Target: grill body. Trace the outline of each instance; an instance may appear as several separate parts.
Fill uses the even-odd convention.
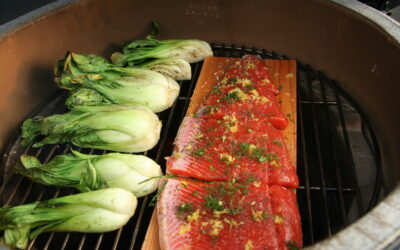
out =
[[[51,69],[55,61],[63,56],[66,50],[107,55],[119,46],[120,41],[144,37],[149,32],[149,23],[155,19],[161,24],[160,39],[177,38],[197,38],[220,44],[224,42],[245,45],[243,52],[256,52],[251,46],[267,49],[300,61],[304,75],[299,75],[304,87],[299,93],[304,96],[298,112],[311,114],[308,118],[324,131],[324,125],[319,119],[331,120],[331,100],[325,99],[332,85],[326,76],[337,81],[342,89],[354,100],[361,115],[357,120],[368,121],[367,136],[376,147],[367,151],[378,168],[382,166],[382,172],[376,172],[375,177],[383,176],[383,182],[374,183],[372,187],[380,187],[382,183],[388,193],[400,178],[400,157],[397,153],[400,148],[400,116],[400,103],[397,96],[400,91],[398,67],[400,63],[400,28],[371,10],[361,10],[379,22],[374,24],[370,19],[355,12],[357,5],[352,7],[345,1],[300,0],[264,1],[218,1],[214,0],[192,1],[181,0],[152,2],[148,1],[128,1],[85,0],[81,1],[59,1],[2,28],[0,68],[0,115],[1,119],[0,134],[0,149],[5,152],[7,143],[11,141],[20,123],[33,109],[56,89],[52,79]],[[343,162],[337,157],[333,157],[332,170],[324,171],[331,175],[336,185],[332,186],[324,182],[324,174],[312,185],[313,179],[299,190],[299,202],[304,202],[303,219],[310,220],[314,217],[326,216],[322,225],[325,229],[318,234],[318,229],[308,226],[303,229],[306,235],[306,242],[310,244],[336,232],[366,212],[379,198],[379,191],[369,191],[368,202],[360,200],[362,191],[354,181],[356,176],[349,171],[349,179],[344,178],[334,170]],[[135,248],[140,246],[140,241],[131,241],[130,237],[143,239],[143,229],[131,225],[130,230],[114,232],[108,246],[118,246],[120,238],[129,240],[127,247]],[[79,247],[97,245],[97,240],[69,233],[61,242],[74,242]],[[54,195],[65,195],[72,191],[64,190],[54,190],[45,197],[30,184],[25,184],[35,194],[31,197],[18,197],[22,200],[50,198]],[[132,223],[149,220],[148,212],[144,206],[137,211]],[[349,212],[351,199],[355,199],[357,217],[352,218],[344,215]],[[310,209],[309,198],[322,201],[323,208]],[[306,90],[315,87],[320,89],[321,100]],[[303,162],[299,174],[306,175],[307,159],[299,159]],[[42,247],[57,241],[52,234]],[[324,73],[315,72],[310,75],[308,64]],[[341,114],[340,107],[340,96],[333,105]],[[154,156],[160,159],[166,152],[162,150],[156,152]],[[177,129],[178,124],[169,122],[171,129]],[[307,130],[306,123],[301,123],[299,129]],[[298,146],[300,151],[308,147],[305,143]],[[338,116],[339,123],[350,118]],[[348,148],[337,150],[336,155],[345,152]],[[9,169],[5,168],[1,171],[6,177]],[[327,215],[335,210],[337,218]],[[344,162],[352,164],[352,159],[345,158]],[[271,58],[276,58],[277,54],[268,54]],[[9,194],[5,202],[15,196]],[[344,8],[341,4],[347,4],[350,8]],[[35,15],[43,17],[34,20]],[[327,133],[333,133],[327,126]],[[55,148],[53,152],[65,149]],[[343,183],[337,186],[339,178]],[[336,207],[331,208],[332,200]],[[319,209],[323,212],[314,214]],[[180,99],[186,104],[188,100]],[[321,174],[320,168],[316,174]],[[336,219],[341,221],[336,225]],[[318,131],[314,136],[319,137]],[[376,178],[371,181],[381,180]]]

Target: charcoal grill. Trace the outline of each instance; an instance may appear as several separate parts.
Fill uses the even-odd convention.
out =
[[[352,243],[341,238],[346,231],[349,237],[354,237],[351,224],[366,214],[382,200],[400,178],[396,169],[399,157],[392,153],[400,147],[398,142],[388,142],[388,129],[394,138],[400,134],[394,130],[399,123],[399,118],[390,118],[388,112],[399,111],[399,100],[385,99],[383,89],[375,88],[376,93],[370,92],[376,77],[383,83],[389,96],[399,93],[399,89],[392,82],[400,79],[395,66],[400,61],[399,53],[400,27],[386,25],[384,32],[351,11],[352,6],[345,1],[332,2],[312,1],[282,1],[278,4],[273,1],[253,1],[245,5],[229,6],[223,1],[175,1],[177,17],[167,16],[157,9],[152,17],[144,15],[154,5],[140,1],[134,2],[121,0],[112,3],[88,0],[84,1],[60,1],[47,7],[54,11],[41,20],[21,28],[18,23],[12,23],[2,32],[11,32],[0,41],[0,49],[10,48],[11,52],[5,55],[0,64],[6,66],[11,53],[21,57],[21,63],[8,61],[10,72],[1,80],[14,79],[18,70],[21,74],[10,87],[3,85],[7,94],[13,89],[16,99],[9,103],[0,103],[0,113],[6,121],[0,131],[4,138],[0,143],[4,151],[0,171],[0,183],[1,205],[14,205],[53,198],[74,193],[73,189],[44,187],[12,173],[13,167],[22,153],[33,155],[46,162],[56,155],[67,152],[73,146],[69,145],[46,146],[38,149],[21,147],[18,132],[19,123],[28,117],[64,112],[65,91],[56,90],[52,83],[50,67],[68,48],[83,53],[100,53],[106,55],[116,47],[113,42],[145,36],[150,20],[156,16],[165,29],[161,34],[161,39],[167,34],[172,37],[194,37],[211,41],[215,56],[241,57],[245,54],[255,54],[267,59],[289,59],[289,57],[269,50],[282,51],[298,61],[297,91],[298,95],[298,173],[301,185],[297,193],[302,222],[305,247],[327,239],[315,247],[339,247]],[[134,216],[122,229],[105,234],[46,233],[31,242],[28,249],[141,249],[153,209],[150,204],[155,194],[139,199],[138,207]],[[181,92],[172,108],[159,114],[163,127],[160,141],[155,148],[144,153],[165,167],[164,157],[171,154],[174,137],[187,109],[202,63],[192,64],[193,80],[180,82]],[[260,37],[259,31],[248,31],[247,25],[257,23],[243,18],[245,25],[232,20],[222,20],[223,26],[215,23],[218,18],[229,17],[244,12],[239,8],[259,14],[262,9],[273,16],[270,21],[280,16],[270,10],[287,11],[289,21],[282,23],[280,29],[265,22],[270,35],[275,31],[276,37]],[[315,28],[317,44],[313,39],[300,37],[295,41],[287,40],[299,35],[288,22],[297,20],[296,7],[301,8],[309,18],[321,18],[322,24],[332,27],[332,20],[337,20],[337,37],[327,35],[320,25],[304,21],[299,23],[301,31],[308,32]],[[342,43],[365,38],[367,34],[377,39],[374,48],[370,42],[351,48],[343,47]],[[40,37],[50,31],[59,32],[59,24],[64,24],[67,30],[54,37],[48,38],[42,43]],[[70,36],[78,31],[78,21],[82,21],[82,34],[90,33],[80,43]],[[361,27],[351,38],[341,37],[347,30],[342,23],[350,25],[354,29]],[[137,24],[126,22],[133,17],[128,9],[145,19]],[[355,234],[361,240],[367,239],[368,247],[376,246],[370,242],[372,235]],[[373,78],[363,71],[366,66],[362,59],[375,63],[367,69],[374,74]],[[35,49],[46,47],[48,43],[49,54],[41,57]],[[101,154],[107,151],[73,148],[85,153]],[[19,53],[29,39],[36,41],[35,45]],[[388,232],[386,246],[396,239],[396,235]],[[195,29],[187,25],[175,26],[186,17]],[[283,38],[282,28],[286,28],[295,34]],[[41,81],[40,89],[31,89],[35,81]],[[107,28],[109,37],[96,33]],[[208,31],[204,26],[215,24],[215,30]],[[344,48],[335,55],[327,50]],[[50,11],[42,8],[36,14],[41,15]],[[342,65],[350,67],[355,60],[358,64],[350,70]],[[367,50],[371,55],[371,59],[363,57]],[[332,45],[319,44],[331,39]],[[329,236],[342,239],[338,241],[329,240]],[[327,60],[320,59],[317,53],[326,56]],[[284,10],[288,4],[295,9]],[[83,19],[85,11],[89,11],[88,17]],[[369,103],[371,97],[375,102],[374,106]],[[356,58],[343,57],[346,53]],[[350,9],[341,8],[339,4],[343,4]],[[383,124],[378,118],[391,123]],[[33,105],[41,103],[31,112]],[[166,3],[160,3],[161,7],[167,7]],[[7,101],[12,99],[3,94]],[[362,10],[368,15],[374,13]],[[241,34],[250,38],[240,38]],[[91,27],[96,20],[98,25]],[[236,44],[222,42],[241,42]],[[231,29],[224,32],[221,28]]]

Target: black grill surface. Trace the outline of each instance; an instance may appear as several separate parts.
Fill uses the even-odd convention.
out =
[[[297,166],[300,184],[297,194],[302,221],[304,244],[306,246],[330,236],[353,222],[371,209],[382,197],[381,193],[382,185],[380,159],[375,136],[361,109],[341,90],[339,85],[311,67],[298,62],[297,85],[298,98],[297,109],[298,120]],[[73,194],[74,189],[47,187],[32,182],[26,178],[12,173],[12,169],[18,161],[21,154],[35,155],[45,163],[57,155],[69,152],[70,148],[86,153],[102,154],[106,151],[79,148],[68,145],[48,145],[38,149],[21,147],[19,129],[3,155],[0,171],[0,206],[7,205],[11,206]],[[114,232],[98,234],[66,233],[44,233],[30,243],[28,249],[140,249],[143,242],[154,207],[148,205],[155,194],[139,199],[135,215],[124,227]],[[202,62],[192,65],[193,80],[180,82],[181,92],[175,104],[170,109],[158,114],[163,123],[160,141],[157,146],[144,154],[154,159],[165,169],[165,157],[171,154],[173,141],[187,108],[202,66]],[[287,57],[263,50],[234,45],[212,44],[215,56],[240,57],[246,54],[258,55],[266,59],[288,59]],[[42,103],[29,117],[66,112],[64,104],[66,92],[59,90]]]

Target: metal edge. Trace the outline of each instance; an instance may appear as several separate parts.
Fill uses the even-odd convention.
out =
[[[348,227],[331,237],[311,246],[306,249],[321,249],[325,250],[348,249],[397,249],[398,244],[398,240],[400,236],[400,225],[396,222],[400,221],[400,185],[398,185],[388,196],[369,213]]]
[[[365,18],[370,21],[377,26],[383,29],[390,37],[396,41],[398,46],[400,46],[400,23],[384,13],[377,10],[369,6],[358,1],[350,0],[328,0],[331,2],[342,7],[344,7],[351,11],[355,14]]]
[[[32,22],[38,19],[54,12],[61,9],[84,0],[59,0],[45,5],[27,13],[11,21],[4,24],[0,25],[0,41],[10,34],[16,31],[21,29]]]

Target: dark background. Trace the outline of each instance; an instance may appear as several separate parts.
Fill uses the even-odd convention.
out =
[[[0,25],[8,22],[15,18],[16,18],[26,13],[49,3],[57,1],[55,0],[0,0]],[[387,13],[400,22],[400,0],[359,0],[362,2],[372,7]]]

